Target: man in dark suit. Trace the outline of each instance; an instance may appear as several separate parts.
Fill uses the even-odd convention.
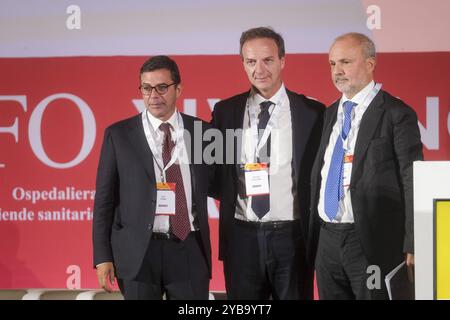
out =
[[[107,291],[111,291],[110,283],[117,277],[120,289],[126,299],[161,299],[164,293],[167,299],[208,299],[209,283],[211,275],[211,255],[207,208],[207,196],[209,180],[208,167],[203,162],[191,163],[196,144],[202,143],[202,136],[194,136],[194,126],[202,128],[201,133],[210,126],[200,120],[176,111],[176,102],[181,93],[181,80],[176,62],[166,56],[154,56],[144,63],[140,71],[140,88],[147,109],[141,114],[114,124],[106,129],[99,162],[94,209],[93,232],[94,261],[100,286]],[[190,133],[190,140],[185,137]]]
[[[414,264],[413,221],[413,190],[412,169],[413,161],[422,159],[422,147],[416,114],[412,108],[383,90],[373,80],[373,72],[376,64],[374,43],[366,36],[356,33],[348,33],[337,38],[330,49],[329,60],[333,82],[343,97],[326,109],[324,120],[324,127],[320,146],[312,173],[312,205],[310,246],[317,246],[316,271],[320,299],[387,299],[384,276],[404,260],[410,269]]]
[[[321,116],[324,106],[318,102],[286,89],[282,81],[281,74],[285,64],[284,39],[270,28],[255,28],[243,32],[240,41],[240,52],[243,65],[252,86],[251,90],[219,102],[214,106],[212,123],[225,137],[223,165],[218,165],[215,176],[216,196],[220,201],[219,242],[219,258],[223,260],[227,297],[233,299],[311,299],[313,295],[313,264],[307,261],[306,246],[309,205],[309,184],[310,172],[319,142],[321,129]]]

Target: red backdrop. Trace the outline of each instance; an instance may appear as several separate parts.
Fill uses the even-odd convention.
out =
[[[73,57],[69,58],[0,58],[0,235],[0,288],[39,287],[97,288],[96,276],[92,267],[91,218],[72,221],[47,221],[39,219],[45,211],[60,211],[64,210],[91,211],[94,204],[89,195],[86,199],[27,201],[26,191],[42,194],[51,190],[90,191],[95,190],[95,178],[103,132],[108,125],[137,113],[133,99],[139,99],[139,68],[147,57]],[[383,53],[378,55],[376,81],[384,84],[382,88],[399,97],[415,109],[423,129],[424,152],[426,160],[450,160],[450,90],[450,52],[442,53]],[[248,89],[248,83],[238,56],[174,56],[180,68],[184,91],[178,104],[181,112],[186,101],[196,104],[197,116],[205,120],[210,120],[210,106],[207,99],[222,99]],[[339,94],[332,84],[326,54],[288,54],[284,76],[285,84],[289,89],[306,94],[328,104],[339,98]],[[81,163],[69,168],[54,168],[39,159],[32,147],[36,140],[35,134],[41,135],[44,154],[55,163],[67,163],[75,158],[83,144],[83,119],[75,97],[83,100],[93,113],[96,130],[95,143]],[[213,257],[213,277],[210,290],[224,290],[221,264],[217,261],[217,218],[211,218]],[[46,98],[62,93],[70,94],[73,99],[59,98],[47,104],[40,121],[29,121],[38,114],[37,105],[44,107]],[[13,211],[34,212],[34,220],[10,221]]]

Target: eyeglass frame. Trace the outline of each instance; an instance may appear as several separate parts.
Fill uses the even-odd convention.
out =
[[[178,83],[174,82],[171,84],[162,83],[155,85],[157,86],[152,86],[148,84],[145,84],[145,86],[151,88],[150,92],[149,93],[145,93],[142,91],[143,85],[141,85],[140,84],[139,89],[144,96],[151,96],[153,90],[157,90],[156,91],[159,95],[163,95],[167,93],[169,88],[170,87],[174,85],[178,85]],[[158,90],[158,86],[162,86],[164,84],[166,92],[165,90],[163,93]]]

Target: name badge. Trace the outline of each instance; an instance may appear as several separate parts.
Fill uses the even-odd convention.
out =
[[[343,187],[345,188],[349,186],[350,184],[352,168],[353,160],[353,155],[351,154],[346,154],[344,157],[344,161],[343,166],[344,164],[343,173]]]
[[[247,196],[253,196],[264,195],[269,194],[269,189],[268,168],[267,163],[246,163],[245,166],[245,180],[246,192]]]
[[[171,183],[157,182],[157,197],[156,208],[155,215],[175,215],[175,199],[176,183]]]

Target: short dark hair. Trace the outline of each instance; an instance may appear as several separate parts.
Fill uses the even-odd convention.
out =
[[[178,67],[175,61],[167,56],[163,55],[157,55],[159,56],[154,56],[148,59],[142,66],[140,70],[140,76],[145,72],[149,72],[161,69],[166,69],[170,71],[171,75],[172,81],[177,84],[181,83],[181,79]]]
[[[278,52],[279,58],[285,57],[285,49],[284,40],[280,34],[276,32],[270,27],[257,27],[244,31],[241,36],[240,41],[240,53],[241,59],[243,59],[242,50],[244,43],[248,41],[253,39],[264,38],[268,38],[274,40],[278,48]]]

